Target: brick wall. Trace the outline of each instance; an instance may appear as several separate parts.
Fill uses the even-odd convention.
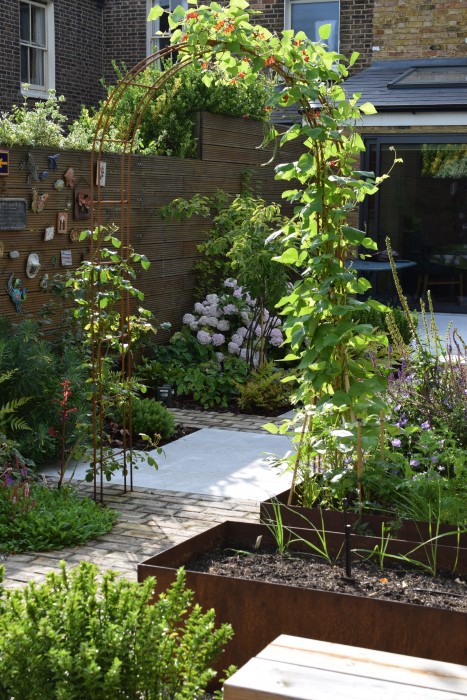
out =
[[[446,57],[467,57],[467,0],[374,0],[374,44],[381,48],[373,57],[377,60]]]
[[[372,29],[374,0],[341,0],[340,31],[340,51],[345,55],[349,56],[354,51],[359,52],[360,56],[352,71],[354,72],[370,65],[372,53]],[[262,12],[255,21],[272,31],[281,32],[284,27],[284,0],[257,0],[250,3],[251,7]]]
[[[102,75],[102,64],[103,44],[102,40],[103,18],[102,3],[97,0],[55,0],[54,5],[55,33],[55,58],[56,90],[58,95],[64,94],[67,100],[63,110],[69,117],[77,117],[82,103],[90,105],[96,104],[102,94],[102,89],[99,81]],[[20,86],[19,7],[19,0],[0,0],[0,26],[2,30],[2,39],[0,43],[0,76],[2,88],[0,96],[0,110],[9,110],[12,104],[22,102]]]
[[[108,83],[114,83],[116,78],[115,72],[112,66],[112,59],[118,60],[119,64],[124,63],[129,70],[146,57],[146,39],[147,21],[146,0],[108,0],[105,4],[105,22],[103,75]]]

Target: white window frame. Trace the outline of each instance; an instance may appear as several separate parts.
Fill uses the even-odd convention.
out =
[[[338,23],[338,34],[337,47],[336,51],[339,52],[340,48],[340,24],[341,0],[284,0],[284,29],[292,29],[291,22],[292,10],[291,12],[292,5],[305,4],[312,4],[316,2],[328,2],[333,3],[337,2],[338,6],[338,14],[339,18]],[[294,30],[299,32],[299,29]]]
[[[40,98],[48,98],[50,89],[55,89],[55,40],[54,9],[53,0],[49,0],[45,3],[35,2],[32,0],[20,0],[25,4],[38,7],[45,10],[45,45],[44,76],[45,86],[39,86],[30,85],[26,90],[21,83],[21,92],[25,97]]]
[[[156,31],[159,31],[159,19],[147,23],[146,55],[151,56],[159,50],[158,45],[159,40],[165,38],[170,39],[171,33],[167,32],[158,36]],[[162,4],[169,7],[172,12],[176,7],[180,5],[186,9],[188,8],[187,0],[166,0],[162,3],[158,0],[146,0],[146,16],[148,16],[151,9],[156,6]]]

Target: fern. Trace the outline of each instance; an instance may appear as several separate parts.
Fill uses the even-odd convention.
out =
[[[0,405],[0,430],[2,431],[8,428],[13,432],[21,430],[30,430],[30,428],[24,419],[14,415],[18,409],[29,401],[31,397],[21,397]],[[12,370],[4,371],[0,376],[0,384],[10,379],[17,370],[13,368]]]

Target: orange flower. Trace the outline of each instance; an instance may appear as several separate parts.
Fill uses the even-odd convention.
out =
[[[223,27],[225,23],[225,20],[221,20],[215,25],[214,29],[217,30]]]
[[[388,579],[386,578],[382,578],[378,580],[380,581],[380,583],[384,584],[388,583]]]
[[[237,80],[235,79],[233,79],[229,82],[232,84],[236,84],[237,82]]]
[[[265,62],[265,66],[273,65],[274,64],[276,59],[275,58],[274,56],[271,56],[267,58]]]
[[[285,103],[287,103],[289,99],[289,96],[287,95],[285,95],[282,97],[282,101]]]
[[[267,112],[270,112],[271,108],[270,106],[267,106],[263,109]]]
[[[294,43],[295,46],[299,46],[302,43],[301,40],[299,40],[295,39],[293,43]]]
[[[187,40],[188,36],[188,34],[186,33],[182,36],[181,41],[181,42],[185,42]]]
[[[199,17],[199,13],[195,11],[193,12],[191,12],[186,15],[186,20],[196,19]]]
[[[239,72],[237,77],[240,78],[240,79],[245,77],[247,75],[243,72]]]
[[[228,34],[234,31],[235,28],[233,24],[229,24],[224,30],[226,34]]]
[[[250,115],[249,114],[246,114],[242,115],[242,118],[245,119],[249,119],[250,117]]]
[[[308,63],[310,59],[309,56],[305,56],[304,59],[304,61]]]

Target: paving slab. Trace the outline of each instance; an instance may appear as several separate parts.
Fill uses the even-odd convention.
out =
[[[158,462],[158,470],[148,465],[144,458],[137,460],[133,475],[133,485],[139,487],[171,491],[176,489],[186,493],[219,496],[260,501],[287,488],[290,483],[290,474],[283,474],[283,466],[272,466],[272,459],[282,459],[291,454],[293,449],[287,436],[253,432],[244,433],[237,430],[228,430],[212,428],[204,428],[164,446],[164,455],[157,455],[156,451],[149,452]],[[83,480],[90,465],[81,462],[75,467],[74,480]],[[123,484],[123,475],[117,472],[111,481],[115,484]],[[47,476],[52,476],[56,470],[48,468],[41,471]]]

